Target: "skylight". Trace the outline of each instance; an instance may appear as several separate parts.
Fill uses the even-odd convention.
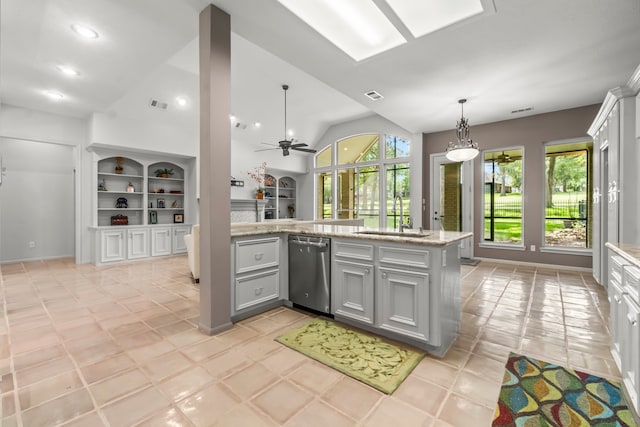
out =
[[[414,37],[419,37],[446,27],[475,15],[482,13],[484,10],[481,0],[458,0],[454,1],[448,0],[427,1],[405,0],[385,0],[389,5],[408,28]]]
[[[284,6],[355,60],[359,61],[406,43],[405,39],[381,11],[372,1],[352,0],[325,0],[319,1],[277,0]]]
[[[396,13],[389,19],[373,0],[277,0],[285,7],[303,21],[355,60],[359,61],[406,43],[407,28],[413,37],[417,38],[454,24],[476,15],[494,11],[496,7],[490,6],[491,0],[384,0],[392,10],[387,9],[387,14]],[[392,22],[398,23],[398,17],[405,26],[402,34]]]

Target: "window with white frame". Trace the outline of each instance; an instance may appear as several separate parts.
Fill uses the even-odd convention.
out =
[[[399,204],[393,209],[395,196],[400,196],[406,218],[410,208],[409,158],[410,150],[410,142],[405,139],[389,135],[385,136],[375,133],[350,136],[335,142],[315,155],[316,219],[364,219],[365,225],[372,227],[397,227],[399,220]]]

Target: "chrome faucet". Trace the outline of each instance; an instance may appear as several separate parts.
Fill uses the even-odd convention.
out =
[[[404,222],[403,203],[402,197],[400,195],[396,195],[394,198],[393,205],[393,211],[395,214],[398,200],[399,200],[400,204],[400,215],[398,228],[399,232],[403,232],[405,228],[406,229],[411,229],[412,227],[412,222],[410,217],[409,216],[409,221],[406,225]]]

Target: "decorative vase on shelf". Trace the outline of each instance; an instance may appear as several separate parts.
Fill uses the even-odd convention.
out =
[[[263,199],[264,197],[264,190],[262,188],[258,188],[257,192],[256,193],[256,198],[259,199]]]
[[[122,157],[116,157],[115,160],[116,163],[115,168],[115,173],[118,174],[122,174],[123,172],[123,168],[122,164],[124,160],[124,158]]]

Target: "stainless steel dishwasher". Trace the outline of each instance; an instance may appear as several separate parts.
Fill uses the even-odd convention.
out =
[[[290,235],[288,240],[289,254],[289,298],[292,303],[323,313],[330,314],[330,239],[321,237],[297,235]]]

